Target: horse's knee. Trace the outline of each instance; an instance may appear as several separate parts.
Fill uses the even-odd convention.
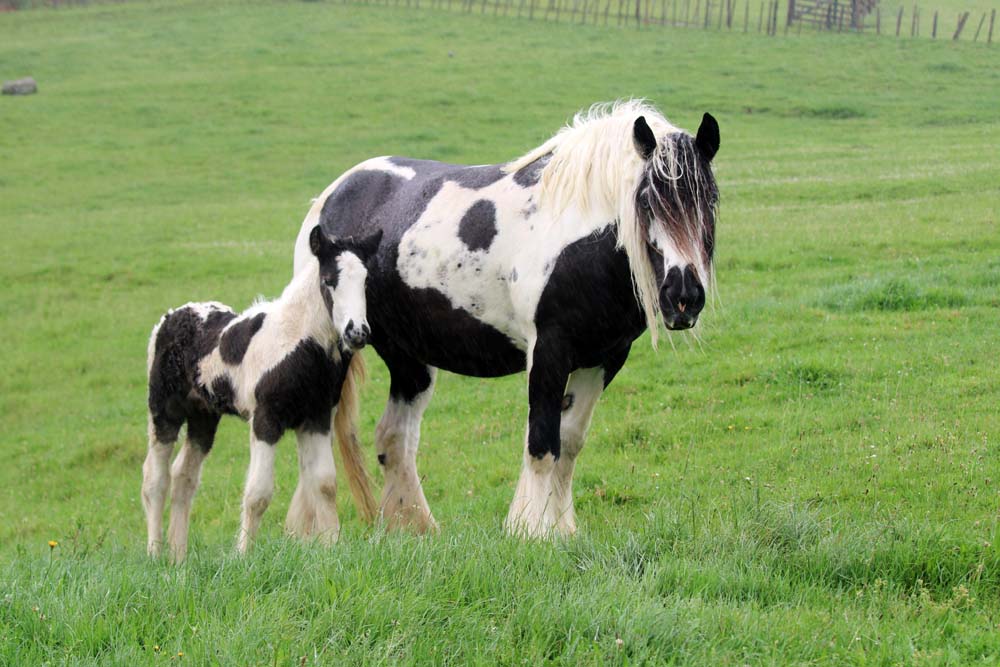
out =
[[[271,501],[272,493],[258,492],[253,494],[248,494],[244,499],[244,510],[249,514],[255,516],[261,515],[266,511]]]
[[[336,502],[337,485],[335,477],[324,480],[321,480],[318,485],[318,496],[324,501],[331,504]]]

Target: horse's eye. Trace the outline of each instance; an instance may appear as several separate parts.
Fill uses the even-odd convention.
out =
[[[640,204],[641,208],[648,211],[651,207],[648,198],[644,197],[640,197]]]
[[[323,280],[323,284],[327,287],[333,288],[336,284],[336,282],[335,278],[326,278]]]

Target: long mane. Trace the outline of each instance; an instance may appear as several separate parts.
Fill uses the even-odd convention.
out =
[[[677,196],[688,188],[678,186],[687,173],[702,187],[698,169],[692,169],[689,152],[681,149],[691,145],[691,136],[673,125],[655,108],[642,100],[622,100],[598,104],[576,114],[570,123],[547,141],[506,166],[507,171],[516,171],[550,155],[540,174],[538,205],[548,207],[556,218],[572,207],[584,214],[598,212],[612,216],[617,225],[617,244],[627,254],[635,295],[643,310],[654,349],[658,341],[660,313],[656,275],[646,249],[647,233],[638,209],[639,189],[643,182],[654,183],[651,194],[659,210],[667,212],[663,224],[683,255],[696,266],[706,286],[711,280],[711,251],[704,252],[706,213],[703,206],[676,208],[681,204],[689,204],[689,197]],[[633,139],[634,123],[642,115],[657,139],[658,145],[653,157],[647,161],[640,156]],[[683,148],[680,136],[688,141]]]

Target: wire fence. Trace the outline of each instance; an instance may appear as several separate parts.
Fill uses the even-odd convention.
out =
[[[772,36],[791,32],[816,31],[869,33],[905,38],[921,38],[978,42],[981,36],[987,45],[992,45],[997,10],[979,12],[978,23],[973,11],[952,12],[928,11],[916,4],[909,8],[901,5],[891,14],[884,13],[877,0],[332,0],[337,3],[428,8],[473,13],[512,16],[523,19],[642,28],[667,27],[723,30],[742,33],[756,32]],[[0,11],[91,4],[92,0],[0,0]]]
[[[641,28],[674,27],[774,35],[812,31],[853,32],[916,38],[923,37],[979,42],[981,33],[986,44],[992,44],[997,10],[982,13],[975,31],[965,31],[971,11],[959,12],[946,33],[944,15],[935,10],[929,31],[923,27],[923,9],[916,5],[908,15],[902,6],[895,16],[895,32],[885,21],[880,7],[874,2],[830,0],[338,0],[346,4],[354,4],[429,8],[460,12],[509,16],[521,19]],[[910,19],[904,27],[904,18]]]

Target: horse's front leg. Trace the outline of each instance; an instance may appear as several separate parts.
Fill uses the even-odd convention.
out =
[[[273,444],[258,437],[252,424],[250,442],[250,459],[242,504],[241,525],[237,541],[237,548],[240,553],[247,553],[256,535],[264,513],[269,505],[274,492],[274,472],[276,437]]]
[[[422,416],[432,397],[436,369],[421,365],[388,363],[391,375],[390,398],[376,430],[375,440],[378,459],[384,473],[384,484],[380,508],[380,515],[388,528],[409,528],[419,533],[438,528],[424,494],[416,466]]]
[[[631,346],[625,346],[622,350],[611,355],[602,366],[576,370],[570,375],[562,401],[562,409],[560,429],[560,456],[555,465],[552,503],[559,518],[554,532],[566,535],[575,533],[576,527],[572,491],[572,483],[576,459],[583,447],[595,407],[604,390],[621,368],[627,358]]]
[[[300,538],[317,537],[322,543],[331,544],[338,539],[340,527],[336,503],[336,470],[331,444],[330,431],[318,432],[301,427],[296,433],[297,437],[299,466],[299,481],[286,517],[286,531]]]
[[[529,414],[524,453],[522,471],[505,524],[508,533],[530,537],[544,537],[560,526],[565,507],[564,496],[556,487],[556,467],[561,455],[560,436],[560,415],[564,392],[569,374],[568,364],[559,342],[540,340],[533,347],[529,364]]]

